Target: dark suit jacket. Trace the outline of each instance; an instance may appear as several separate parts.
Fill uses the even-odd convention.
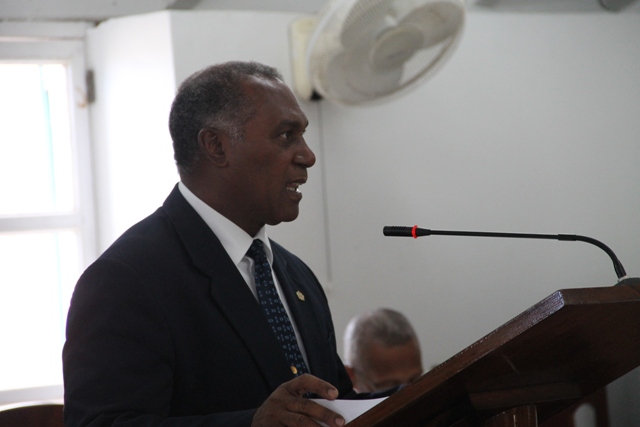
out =
[[[63,352],[65,392],[65,422],[67,427],[107,425],[140,426],[166,425],[249,426],[256,409],[281,384],[293,378],[280,346],[246,283],[214,234],[182,196],[176,186],[161,208],[123,234],[81,277],[74,292],[68,318],[66,343]],[[351,393],[352,386],[336,350],[334,330],[325,294],[313,273],[301,260],[273,241],[274,268],[302,338],[312,374],[333,384],[344,395]],[[304,301],[295,296],[298,290],[304,295]]]

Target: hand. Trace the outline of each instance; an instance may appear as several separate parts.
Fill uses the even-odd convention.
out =
[[[303,396],[307,393],[313,393],[324,399],[333,400],[339,395],[338,390],[330,384],[307,373],[279,386],[257,410],[253,418],[252,427],[273,427],[278,426],[301,427],[318,427],[319,425],[314,419],[322,422],[331,427],[342,427],[345,423],[344,418],[334,412]]]

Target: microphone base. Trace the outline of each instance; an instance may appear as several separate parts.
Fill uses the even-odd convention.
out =
[[[615,286],[637,285],[640,286],[640,278],[636,277],[629,277],[619,281]]]

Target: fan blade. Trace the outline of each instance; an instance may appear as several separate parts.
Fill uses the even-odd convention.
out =
[[[347,81],[345,68],[346,56],[345,51],[330,59],[327,63],[323,64],[314,80],[314,87],[320,92],[323,97],[340,102],[347,100],[352,100],[356,102],[360,99],[360,95],[353,90],[349,85]]]
[[[340,38],[343,47],[347,50],[353,49],[364,40],[375,38],[377,33],[389,25],[386,21],[389,21],[391,9],[390,6],[391,2],[387,0],[375,0],[367,2],[356,2],[349,11],[344,21]]]
[[[370,44],[348,52],[344,64],[348,85],[360,93],[379,96],[389,93],[397,89],[402,76],[402,62],[396,63],[394,68],[390,63],[384,68],[378,68],[371,60],[371,55],[374,51],[374,47]]]
[[[464,22],[464,8],[461,4],[448,1],[438,1],[429,3],[411,11],[400,21],[400,25],[411,25],[418,29],[422,32],[423,39],[422,48],[429,48],[443,42],[457,34]]]
[[[386,30],[374,41],[370,49],[369,60],[374,70],[381,71],[385,71],[397,68],[401,68],[404,63],[413,57],[417,50],[421,49],[423,42],[422,32],[411,25],[399,25]]]
[[[316,82],[316,88],[327,98],[345,104],[358,104],[372,100],[391,93],[395,91],[402,76],[402,69],[399,68],[382,72],[373,70],[369,65],[366,57],[368,49],[362,47],[353,51],[343,52],[333,58],[326,66]]]

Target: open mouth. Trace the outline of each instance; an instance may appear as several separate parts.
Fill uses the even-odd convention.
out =
[[[291,191],[297,193],[301,193],[300,188],[299,188],[301,184],[297,183],[292,183],[294,184],[290,184],[286,187],[288,191]]]

